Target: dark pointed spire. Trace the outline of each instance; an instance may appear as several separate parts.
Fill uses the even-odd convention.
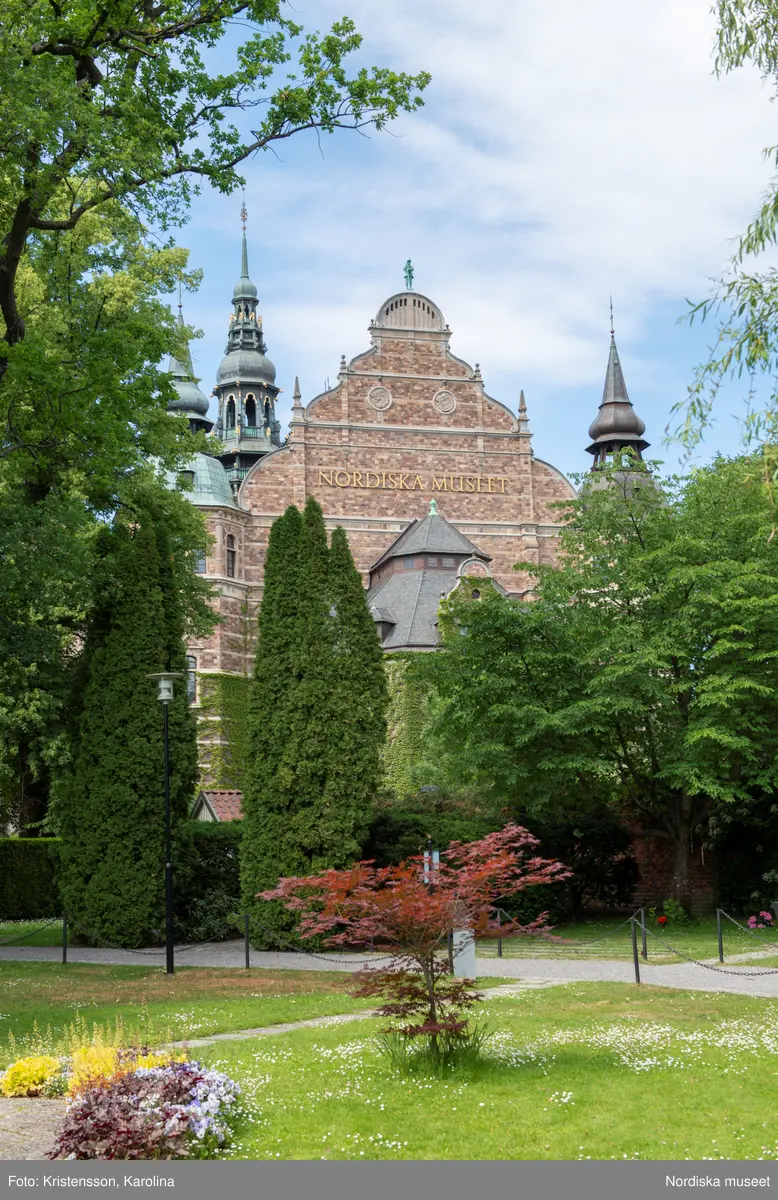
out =
[[[611,300],[610,308],[611,324],[610,333],[611,337],[608,361],[602,399],[597,417],[589,429],[589,436],[592,440],[586,451],[594,456],[594,467],[621,450],[630,449],[641,459],[643,450],[649,448],[649,443],[644,440],[645,424],[636,413],[629,398],[616,344],[613,323],[613,308]]]
[[[247,213],[244,191],[242,205],[240,214],[242,231],[241,254],[241,276],[234,289],[233,300],[256,300],[258,294],[257,289],[249,277],[247,242],[246,233]]]
[[[182,331],[183,347],[178,357],[171,354],[168,364],[168,372],[172,379],[178,398],[168,404],[168,411],[183,413],[190,418],[190,423],[194,428],[205,429],[208,433],[214,424],[207,417],[209,401],[199,387],[194,373],[189,342]],[[180,285],[179,286],[178,323],[180,331],[186,330],[183,316]]]

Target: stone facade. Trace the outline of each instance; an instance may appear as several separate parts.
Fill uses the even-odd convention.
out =
[[[366,585],[370,568],[412,520],[425,516],[434,498],[440,513],[491,559],[491,574],[509,593],[527,596],[533,587],[532,567],[517,573],[514,563],[553,564],[561,518],[554,505],[575,495],[572,485],[556,468],[534,455],[523,395],[518,414],[486,393],[480,369],[455,356],[450,349],[451,332],[434,302],[408,290],[385,301],[369,328],[371,347],[348,362],[342,359],[336,386],[303,406],[297,388],[289,434],[284,444],[254,463],[237,491],[237,508],[204,508],[215,543],[206,569],[222,592],[218,607],[225,621],[209,639],[192,645],[198,671],[246,672],[250,669],[252,646],[248,632],[261,597],[264,559],[271,525],[290,503],[302,508],[311,494],[321,503],[328,527],[343,526]],[[227,577],[227,536],[235,538],[235,575]]]

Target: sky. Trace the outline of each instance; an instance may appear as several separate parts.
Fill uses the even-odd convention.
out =
[[[648,453],[676,471],[684,460],[678,444],[664,444],[666,427],[715,335],[714,323],[688,325],[688,301],[702,301],[732,254],[734,241],[755,212],[771,175],[761,151],[778,140],[770,90],[750,67],[719,79],[713,73],[714,20],[707,0],[478,0],[293,0],[289,15],[308,29],[323,29],[346,13],[365,37],[357,62],[432,73],[424,108],[367,137],[346,130],[322,139],[305,132],[245,165],[250,273],[258,287],[268,349],[282,390],[278,414],[285,432],[296,374],[306,403],[337,378],[341,353],[350,358],[370,347],[367,327],[384,300],[404,287],[403,264],[412,258],[416,288],[439,306],[452,330],[451,351],[481,368],[488,393],[515,410],[524,389],[537,454],[569,474],[589,468],[587,431],[601,399],[609,342],[609,296],[613,298],[616,339],[631,400],[647,427]],[[192,345],[195,369],[209,395],[224,351],[232,290],[240,271],[240,199],[206,191],[194,201],[190,222],[177,236],[205,277],[198,294],[184,296],[184,318],[205,335]],[[695,462],[739,448],[742,386],[726,390]]]

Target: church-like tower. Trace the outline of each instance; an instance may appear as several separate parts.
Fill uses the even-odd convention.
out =
[[[181,360],[171,355],[168,365],[168,370],[178,397],[168,405],[168,411],[184,415],[188,418],[191,431],[210,433],[213,427],[213,423],[208,416],[209,401],[199,387],[194,374],[190,349],[187,341],[181,355]],[[184,328],[182,306],[179,300],[178,313],[179,327]]]
[[[280,423],[276,420],[275,405],[280,390],[275,384],[275,367],[266,354],[261,315],[257,311],[257,288],[249,277],[246,232],[246,205],[241,210],[242,228],[241,276],[234,288],[228,338],[225,355],[219,368],[214,393],[218,400],[217,438],[222,443],[223,451],[219,456],[235,493],[253,464],[270,451],[280,446]]]
[[[614,331],[611,327],[611,342],[603,396],[596,419],[589,428],[589,436],[592,440],[586,451],[593,456],[592,471],[596,469],[623,450],[632,450],[638,459],[642,459],[642,452],[651,445],[644,440],[645,424],[636,413],[629,398],[615,340]]]

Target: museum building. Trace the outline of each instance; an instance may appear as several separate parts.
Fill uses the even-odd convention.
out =
[[[559,502],[571,499],[576,491],[561,471],[535,453],[523,391],[516,412],[486,392],[479,364],[470,365],[451,351],[452,333],[438,304],[413,289],[409,263],[406,289],[383,301],[369,325],[369,346],[349,360],[342,356],[335,386],[304,404],[296,379],[290,428],[284,440],[276,414],[276,370],[267,353],[256,287],[250,279],[245,227],[241,247],[241,274],[233,292],[225,354],[216,375],[217,422],[208,420],[209,402],[194,379],[190,357],[169,363],[178,398],[171,407],[189,418],[192,427],[212,434],[218,444],[215,455],[199,454],[188,466],[192,501],[204,512],[215,543],[202,568],[219,590],[218,609],[223,620],[210,637],[190,644],[190,668],[201,680],[213,673],[248,675],[253,663],[252,629],[262,592],[263,566],[271,524],[292,503],[302,508],[310,495],[320,501],[329,530],[342,525],[365,584],[382,643],[387,650],[430,649],[437,643],[437,606],[463,575],[485,575],[508,594],[526,598],[533,587],[532,564],[554,564],[560,527]],[[589,434],[593,466],[626,444],[642,454],[644,426],[629,401],[615,343],[612,336],[603,399]]]

